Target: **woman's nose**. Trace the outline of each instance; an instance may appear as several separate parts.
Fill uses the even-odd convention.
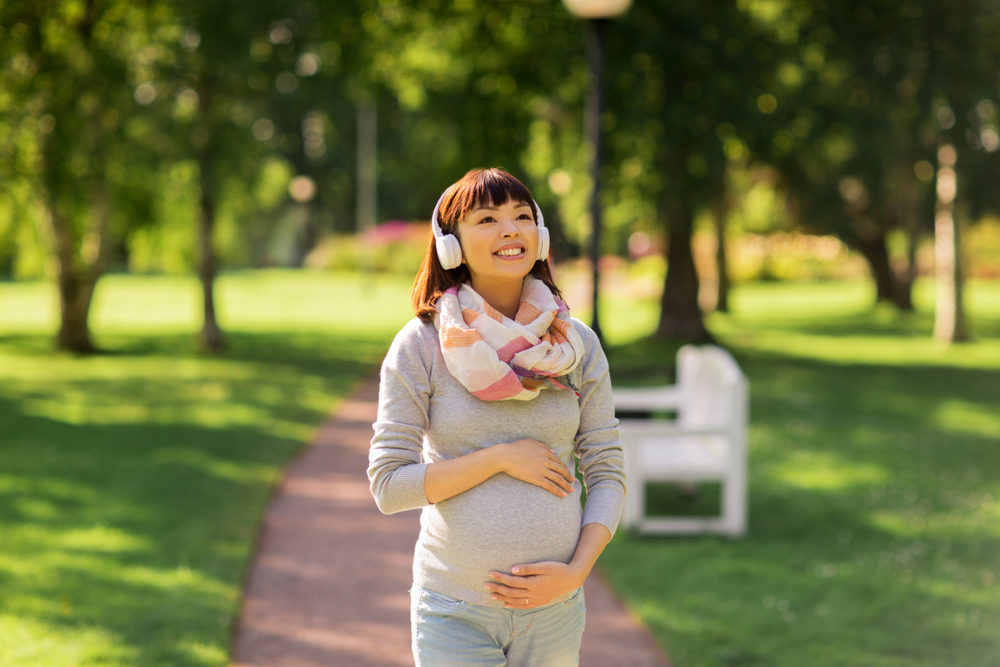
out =
[[[502,225],[502,234],[506,237],[515,237],[520,234],[519,230],[513,220],[508,218],[504,218],[501,223]]]

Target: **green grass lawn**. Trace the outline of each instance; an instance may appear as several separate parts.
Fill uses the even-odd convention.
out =
[[[680,667],[741,665],[960,666],[996,667],[1000,659],[1000,284],[973,284],[968,302],[976,342],[943,350],[928,339],[932,324],[927,283],[917,286],[918,313],[904,317],[891,309],[872,309],[869,287],[863,284],[752,285],[734,292],[732,314],[710,316],[710,329],[733,351],[751,382],[750,479],[750,529],[748,538],[733,543],[714,538],[642,538],[621,532],[601,558],[602,569]],[[613,374],[618,383],[653,384],[670,377],[675,346],[645,341],[610,348]],[[676,512],[682,500],[660,492],[660,499]],[[691,507],[707,504],[697,497]]]
[[[285,463],[309,438],[335,405],[362,377],[374,371],[394,333],[408,318],[408,281],[290,272],[266,272],[224,276],[218,283],[220,318],[231,339],[226,354],[216,357],[197,354],[193,340],[198,324],[198,284],[191,279],[108,276],[100,282],[92,317],[95,341],[108,353],[84,359],[52,352],[50,340],[56,321],[56,298],[49,285],[0,283],[0,663],[3,667],[181,665],[224,665],[228,659],[229,641],[259,520]]]
[[[0,283],[0,666],[223,665],[228,657],[229,640],[259,519],[281,470],[345,393],[375,368],[393,335],[410,316],[408,279],[268,270],[223,276],[218,285],[220,320],[231,342],[224,356],[197,354],[198,286],[193,279],[109,276],[100,283],[92,316],[95,341],[107,353],[84,359],[51,351],[57,309],[51,285]],[[710,327],[735,354],[751,380],[750,534],[746,540],[639,538],[621,531],[600,561],[616,588],[650,627],[679,667],[722,665],[997,666],[1000,645],[1000,283],[970,285],[969,311],[976,342],[943,350],[930,342],[929,284],[918,285],[916,315],[870,308],[871,290],[864,282],[806,285],[747,285],[732,293],[733,313],[709,317]],[[625,293],[608,295],[603,312],[614,376],[621,385],[669,381],[676,347],[642,339],[656,321],[656,305]],[[694,502],[660,493],[663,502],[707,505],[705,488]]]

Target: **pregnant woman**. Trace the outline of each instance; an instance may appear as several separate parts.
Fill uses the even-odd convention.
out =
[[[625,492],[622,450],[613,408],[607,361],[595,333],[570,316],[548,267],[548,229],[528,189],[503,169],[472,170],[444,192],[433,212],[431,242],[416,278],[412,300],[416,316],[398,333],[382,366],[378,412],[368,471],[372,493],[384,514],[422,507],[421,529],[415,550],[411,596],[412,646],[417,667],[560,667],[578,664],[585,612],[582,584],[617,527]],[[576,459],[586,490],[586,505],[581,506],[581,486],[573,473]]]

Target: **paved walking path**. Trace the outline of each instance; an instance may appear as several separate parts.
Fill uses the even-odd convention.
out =
[[[233,643],[233,667],[413,667],[409,627],[409,594],[413,549],[419,529],[419,512],[405,512],[390,516],[381,516],[369,492],[365,471],[377,400],[377,378],[361,385],[322,428],[313,443],[287,468],[285,477],[267,513],[245,593],[244,605]],[[602,576],[594,572],[586,583],[587,625],[581,655],[581,667],[669,667],[668,660],[649,635],[609,589]]]

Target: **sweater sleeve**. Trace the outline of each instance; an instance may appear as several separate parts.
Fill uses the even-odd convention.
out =
[[[386,514],[423,507],[429,504],[424,491],[424,478],[427,466],[422,460],[423,440],[429,421],[430,371],[422,353],[423,342],[419,333],[420,322],[415,320],[398,334],[385,358],[381,370],[378,409],[370,451],[368,473],[371,491],[380,510]]]
[[[580,394],[580,424],[576,439],[576,452],[587,493],[583,524],[596,523],[604,525],[614,535],[620,519],[626,491],[626,479],[624,471],[624,455],[614,411],[608,361],[596,335],[587,327],[578,325],[587,347],[579,390]]]

